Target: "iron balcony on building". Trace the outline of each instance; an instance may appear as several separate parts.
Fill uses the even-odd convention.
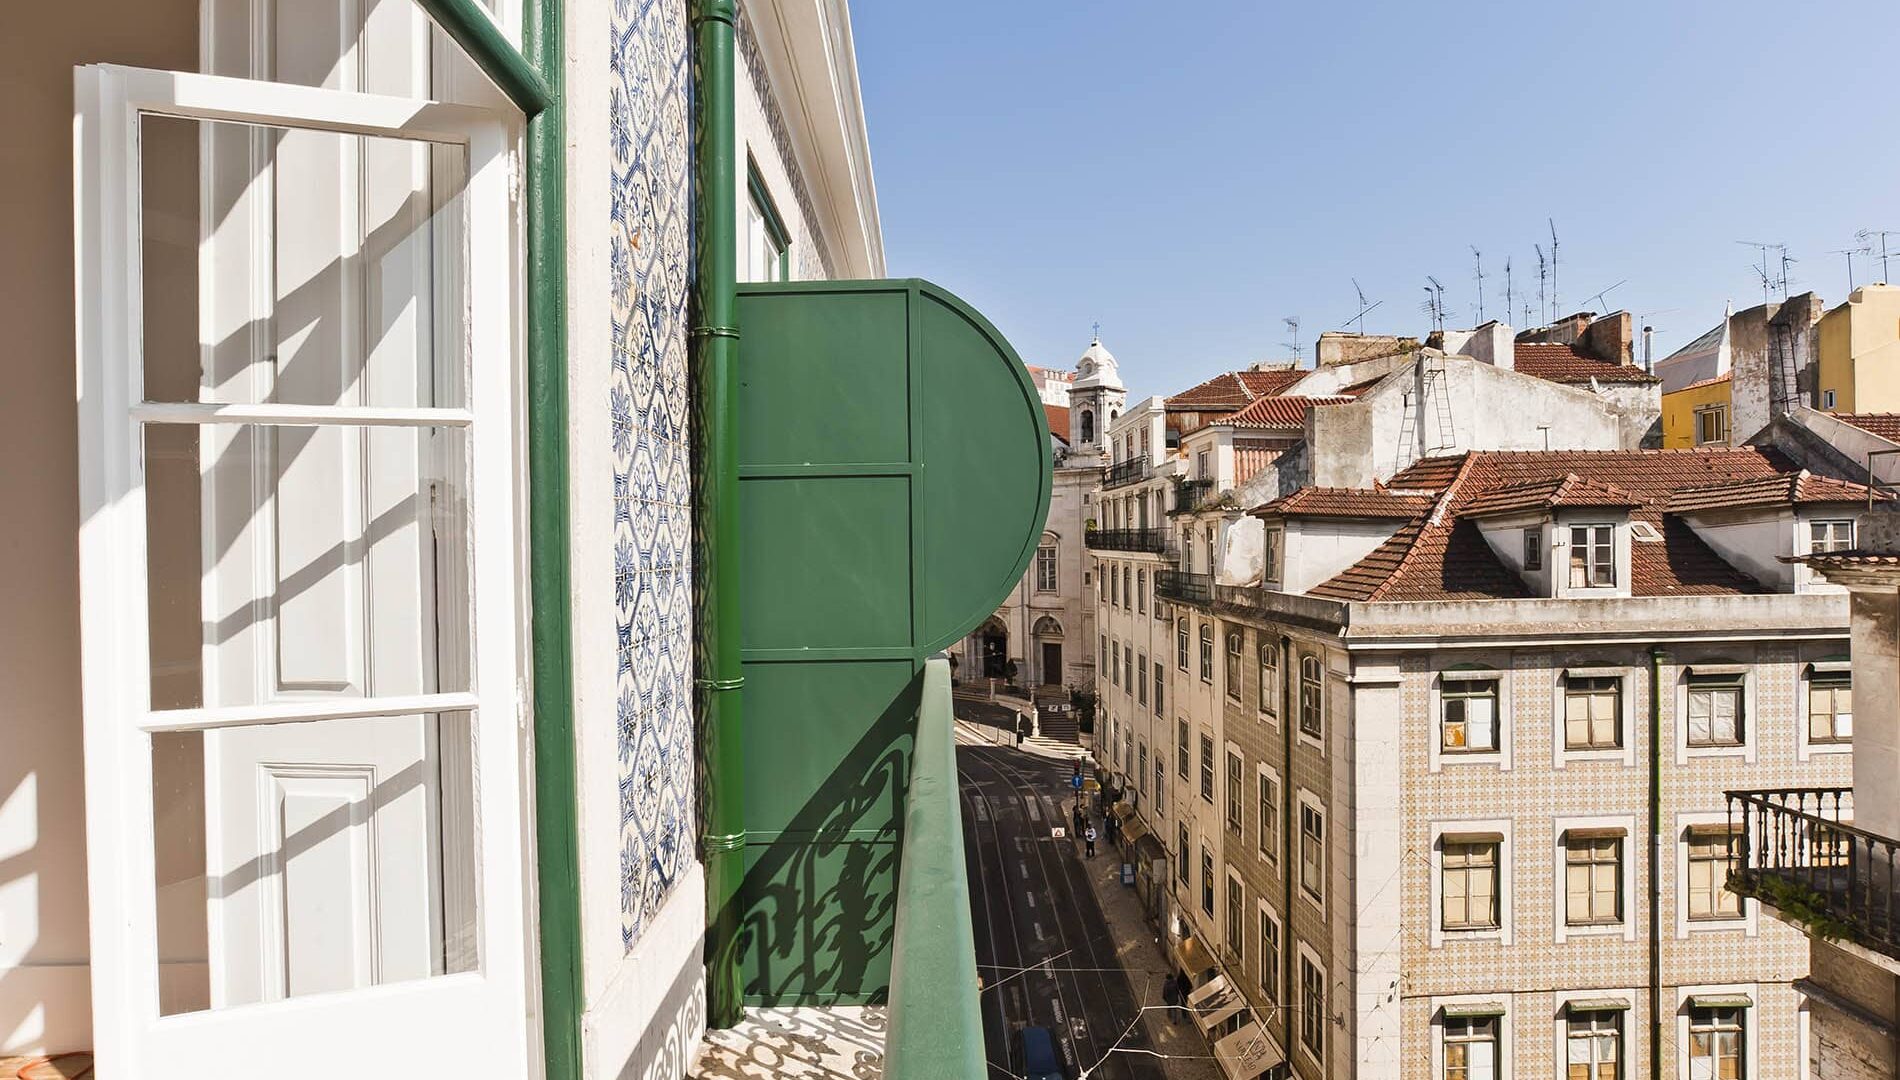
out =
[[[1727,792],[1730,826],[1740,834],[1740,851],[1728,881],[1728,890],[1772,906],[1781,918],[1824,940],[1843,940],[1900,960],[1900,839],[1878,835],[1841,820],[1852,813],[1852,788],[1788,788]]]
[[[1194,479],[1179,479],[1175,481],[1173,509],[1170,513],[1185,513],[1197,510],[1210,501],[1217,495],[1214,478],[1196,478]]]
[[[1153,528],[1143,529],[1116,529],[1112,530],[1088,529],[1085,534],[1086,546],[1092,550],[1100,550],[1162,554],[1168,553],[1169,530]]]
[[[1163,599],[1182,603],[1206,605],[1210,602],[1213,591],[1213,577],[1209,574],[1197,574],[1164,570],[1156,573],[1156,595]]]
[[[1128,459],[1114,464],[1105,470],[1102,485],[1103,489],[1111,489],[1138,482],[1149,475],[1151,464],[1145,455]]]

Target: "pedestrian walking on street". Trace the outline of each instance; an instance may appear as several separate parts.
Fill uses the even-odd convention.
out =
[[[1161,993],[1163,1002],[1167,1007],[1167,1014],[1172,1025],[1180,1025],[1180,1013],[1178,1007],[1181,1000],[1180,990],[1173,973],[1165,975]]]
[[[1093,857],[1096,853],[1097,830],[1092,824],[1087,827],[1085,834],[1086,856]]]

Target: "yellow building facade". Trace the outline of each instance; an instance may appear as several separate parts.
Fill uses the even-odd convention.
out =
[[[1731,440],[1731,405],[1732,373],[1725,373],[1717,377],[1697,382],[1662,396],[1663,447],[1672,449],[1712,445],[1728,445]]]
[[[1817,406],[1824,411],[1850,413],[1900,412],[1900,286],[1872,284],[1854,290],[1846,302],[1827,312],[1819,322]],[[1669,408],[1665,397],[1665,418]]]

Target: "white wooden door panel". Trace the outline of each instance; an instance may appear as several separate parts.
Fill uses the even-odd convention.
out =
[[[519,229],[508,173],[519,125],[504,113],[354,92],[367,85],[413,94],[433,43],[413,8],[390,0],[328,6],[286,1],[253,5],[269,25],[248,52],[317,86],[95,66],[76,73],[84,640],[88,815],[97,1052],[102,1075],[328,1077],[337,1068],[337,1033],[381,1067],[418,1074],[531,1074],[522,762],[516,365]],[[146,401],[141,271],[147,224],[196,218],[200,379],[192,401],[168,378],[162,400]],[[182,124],[197,125],[200,206],[168,217],[141,204],[141,139]],[[174,632],[193,597],[203,638],[195,663],[147,635]],[[287,50],[279,33],[311,17],[310,39],[336,46]],[[356,18],[387,21],[387,34],[349,33]]]

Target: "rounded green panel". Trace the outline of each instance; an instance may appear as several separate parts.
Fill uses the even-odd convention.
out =
[[[924,466],[916,526],[922,551],[920,643],[926,654],[945,648],[972,631],[1001,604],[1029,566],[1042,534],[1051,496],[1052,470],[1050,435],[1040,398],[1020,358],[991,323],[949,292],[925,282],[914,283],[911,318],[921,406],[917,415],[918,461]]]

